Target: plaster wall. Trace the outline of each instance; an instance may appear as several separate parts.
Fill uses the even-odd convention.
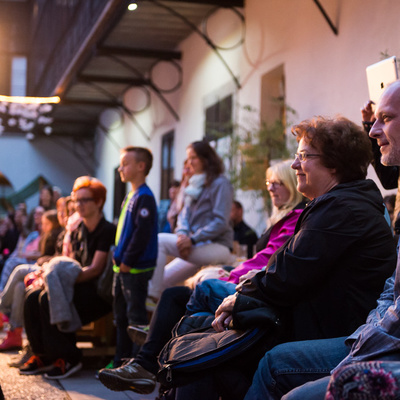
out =
[[[70,150],[73,146],[72,141],[64,138],[61,140],[54,141],[48,138],[29,141],[19,136],[0,136],[0,169],[12,183],[15,191],[20,190],[34,179],[40,175],[47,179],[52,185],[56,185],[62,189],[63,194],[69,195],[74,181],[78,176],[93,173],[93,165],[81,161],[85,158],[88,162],[87,152],[80,153],[78,147],[75,157]],[[28,209],[30,209],[38,204],[38,195],[34,195],[27,200]]]
[[[246,32],[244,45],[233,50],[221,51],[222,56],[241,83],[241,89],[237,90],[229,73],[215,54],[195,32],[181,43],[183,80],[179,91],[165,96],[179,115],[179,122],[174,118],[156,96],[152,95],[150,108],[134,116],[146,134],[148,140],[131,118],[125,118],[124,126],[110,133],[119,147],[131,144],[146,146],[152,149],[155,159],[148,181],[156,196],[159,197],[161,139],[163,134],[175,129],[175,177],[179,179],[187,145],[194,140],[200,140],[204,134],[204,109],[211,100],[230,90],[234,95],[236,109],[234,117],[236,122],[245,122],[246,114],[242,109],[245,104],[260,109],[262,76],[282,64],[284,68],[286,101],[298,114],[291,119],[295,123],[315,115],[331,116],[341,114],[355,121],[361,121],[360,108],[368,98],[365,67],[382,59],[381,52],[400,56],[398,17],[400,13],[400,3],[396,0],[381,0],[378,5],[374,0],[351,0],[321,1],[339,32],[336,36],[313,1],[307,0],[247,0],[243,12],[246,18]],[[231,44],[241,33],[236,19],[226,11],[222,10],[209,19],[210,36],[220,44]],[[116,146],[103,137],[97,141],[97,154],[100,164],[97,174],[111,190],[113,177],[112,170],[117,166],[119,154]],[[250,194],[239,194],[240,199],[245,199],[246,219],[256,227],[263,218],[259,213],[250,211],[261,207],[250,207]],[[166,71],[161,69],[157,75],[162,83],[172,79]],[[370,176],[376,178],[371,171]]]

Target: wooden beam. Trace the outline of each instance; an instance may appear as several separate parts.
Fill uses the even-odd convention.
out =
[[[140,49],[121,47],[106,46],[102,46],[96,50],[96,55],[103,56],[109,56],[113,55],[120,56],[136,57],[143,58],[168,59],[173,59],[180,60],[182,56],[181,52],[176,51],[154,50],[144,49]]]
[[[122,105],[119,102],[115,101],[104,101],[84,99],[62,99],[60,103],[58,104],[69,106],[67,105],[80,106],[88,106],[107,107],[118,107]]]
[[[186,3],[201,4],[206,4],[218,6],[223,7],[244,7],[244,0],[163,0],[167,2],[169,1]]]
[[[150,84],[150,80],[146,79],[136,78],[129,78],[113,76],[88,75],[87,74],[78,76],[78,81],[85,82],[107,83],[120,84],[124,84],[134,86],[141,86]]]

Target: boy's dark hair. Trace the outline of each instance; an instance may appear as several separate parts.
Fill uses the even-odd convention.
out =
[[[145,176],[147,176],[150,171],[152,167],[153,160],[153,156],[150,150],[146,148],[134,146],[129,146],[122,149],[121,152],[133,152],[135,153],[135,157],[137,162],[144,162],[145,164]]]
[[[235,200],[234,199],[233,203],[237,209],[239,209],[243,210],[243,206],[242,205],[239,201]]]

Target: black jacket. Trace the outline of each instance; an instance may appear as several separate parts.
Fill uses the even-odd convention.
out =
[[[360,325],[365,322],[368,312],[373,308],[386,280],[392,273],[396,265],[396,252],[390,229],[384,217],[384,210],[382,197],[375,183],[370,180],[361,180],[337,185],[327,193],[311,201],[302,213],[297,223],[294,236],[270,259],[266,272],[260,272],[253,279],[246,282],[241,288],[233,311],[234,325],[240,327],[243,320],[248,319],[250,310],[267,305],[277,308],[286,316],[285,320],[287,324],[285,340],[301,340],[336,337],[349,335]]]

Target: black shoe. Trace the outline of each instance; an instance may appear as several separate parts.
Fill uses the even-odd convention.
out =
[[[131,361],[118,368],[112,369],[102,369],[99,373],[99,379],[103,385],[114,391],[121,391],[130,390],[142,394],[149,394],[154,391],[156,384],[156,376],[146,370],[132,359]]]
[[[112,360],[102,369],[111,369],[115,367],[117,366],[114,366],[114,361]],[[95,379],[99,380],[99,374],[100,370],[97,370],[95,373]]]
[[[42,373],[48,371],[53,368],[53,364],[47,364],[49,365],[44,364],[40,357],[34,355],[30,357],[30,358],[26,363],[19,368],[19,373],[22,375],[34,375]]]
[[[82,367],[82,363],[81,362],[75,363],[77,364],[72,364],[68,362],[63,359],[59,359],[52,365],[52,369],[50,370],[45,374],[44,373],[44,378],[49,379],[62,379],[66,378],[79,371]]]

